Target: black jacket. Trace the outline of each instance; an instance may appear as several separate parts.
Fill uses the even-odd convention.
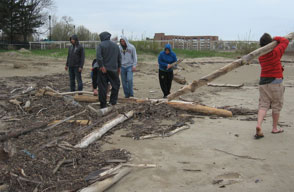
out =
[[[84,49],[79,43],[78,39],[76,35],[72,35],[74,36],[70,37],[70,40],[73,39],[75,40],[75,44],[70,46],[68,50],[68,55],[67,59],[66,66],[71,67],[78,67],[83,68],[85,57]]]
[[[111,34],[107,32],[103,32],[99,35],[101,42],[97,47],[96,56],[99,67],[103,67],[104,66],[107,70],[112,71],[117,71],[117,69],[121,67],[121,56],[118,45],[111,41],[110,40]]]

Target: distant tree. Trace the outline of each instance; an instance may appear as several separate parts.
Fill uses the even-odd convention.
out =
[[[28,37],[35,33],[37,28],[38,28],[44,24],[48,16],[47,10],[53,6],[53,0],[1,0],[0,8],[1,16],[0,26],[3,31],[9,38],[11,42],[19,35],[23,36],[23,41],[27,41]]]
[[[84,41],[92,40],[91,39],[91,32],[86,28],[82,25],[80,27],[79,25],[76,31],[77,37],[78,35],[79,40]]]
[[[95,32],[91,34],[91,40],[98,41],[100,40],[99,34]]]
[[[51,35],[52,40],[57,41],[62,41],[69,40],[69,37],[74,34],[74,25],[72,24],[73,20],[71,17],[63,16],[59,22],[58,21],[54,21],[53,24]]]

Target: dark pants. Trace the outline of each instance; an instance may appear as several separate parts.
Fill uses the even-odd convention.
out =
[[[70,89],[72,92],[76,90],[75,79],[77,80],[78,86],[78,91],[82,91],[83,89],[83,84],[81,74],[81,72],[79,72],[79,67],[69,67],[69,71],[70,83]]]
[[[171,84],[172,86],[173,75],[173,71],[169,72],[164,71],[160,70],[159,71],[159,80],[161,89],[164,95],[164,97],[168,96],[170,94]]]
[[[109,81],[112,87],[111,92],[109,104],[115,105],[117,102],[120,85],[120,81],[119,76],[117,71],[107,71],[107,73],[102,73],[102,71],[98,70],[98,79],[97,83],[99,92],[98,95],[99,100],[100,102],[100,106],[101,108],[105,108],[106,107],[107,99],[107,93],[108,83]]]
[[[97,84],[98,72],[99,71],[98,68],[94,68],[92,71],[91,78],[92,76],[92,83],[93,89],[96,89],[97,88]]]

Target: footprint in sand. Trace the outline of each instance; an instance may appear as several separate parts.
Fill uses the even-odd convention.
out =
[[[212,183],[215,184],[221,185],[219,186],[221,187],[226,187],[224,186],[229,185],[241,182],[242,181],[241,176],[239,173],[232,172],[228,172],[230,173],[227,173],[216,176]]]

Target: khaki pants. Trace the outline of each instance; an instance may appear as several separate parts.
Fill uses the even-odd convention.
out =
[[[281,110],[283,106],[284,95],[284,91],[285,89],[282,83],[278,84],[271,84],[259,85],[260,98],[259,99],[259,109],[268,110],[268,109],[272,109],[273,113],[279,113]]]

